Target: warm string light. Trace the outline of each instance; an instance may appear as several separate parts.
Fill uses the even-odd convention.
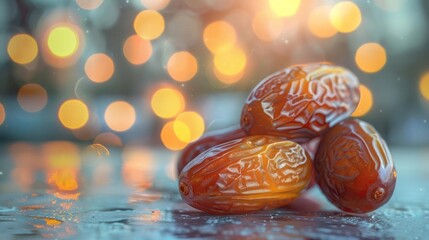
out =
[[[19,64],[26,64],[30,63],[37,57],[38,53],[38,46],[35,39],[31,36],[27,34],[18,34],[16,35],[15,35],[10,39],[7,47],[7,51],[12,61]]]
[[[68,57],[74,54],[77,50],[79,45],[79,41],[77,33],[69,27],[65,26],[57,26],[50,31],[48,35],[48,47],[52,54],[59,57],[63,58]]]
[[[67,68],[73,66],[79,59],[81,55],[84,45],[84,39],[80,29],[77,25],[67,22],[61,22],[59,18],[61,17],[54,15],[57,17],[46,23],[45,22],[46,28],[43,32],[41,45],[42,53],[44,60],[51,66],[57,68]]]
[[[159,89],[152,95],[151,102],[151,106],[153,111],[158,117],[166,119],[172,118],[176,116],[184,110],[186,105],[185,99],[182,93],[174,88],[168,87],[164,87]]]
[[[386,63],[387,59],[386,51],[385,51],[384,47],[377,43],[366,43],[359,47],[356,52],[355,57],[355,61],[358,67],[363,71],[367,73],[375,73],[379,71],[383,68]]]
[[[429,101],[429,72],[428,72],[424,74],[420,77],[419,86],[420,92],[424,99],[427,99],[425,100]],[[0,123],[1,125],[1,121],[0,119]]]
[[[136,113],[134,107],[129,103],[125,101],[115,101],[110,104],[106,109],[104,114],[104,118],[106,123],[108,127],[114,131],[119,132],[123,132],[128,130],[135,124],[136,118]]]
[[[78,129],[84,126],[87,122],[89,118],[89,111],[87,106],[83,101],[76,99],[69,99],[62,103],[58,111],[58,117],[61,123],[65,128],[72,129]]]
[[[94,82],[99,83],[105,82],[109,80],[112,76],[113,75],[115,70],[115,66],[113,60],[107,55],[102,53],[98,53],[90,56],[87,60],[84,67],[84,70],[89,79]]]
[[[227,51],[216,54],[214,58],[214,64],[217,70],[221,73],[228,76],[236,75],[243,71],[246,65],[247,61],[247,57],[243,49],[239,47],[235,47]]]
[[[371,110],[373,103],[373,98],[371,90],[367,87],[365,85],[361,84],[359,87],[360,93],[360,100],[357,107],[353,113],[352,114],[353,117],[360,117],[365,115]]]
[[[190,53],[186,51],[180,51],[182,52],[177,52],[172,55],[169,59],[167,65],[167,70],[169,75],[175,80],[179,82],[185,82],[191,80],[196,74],[198,70],[198,64],[196,58]]]
[[[350,1],[343,1],[338,3],[331,9],[330,14],[330,20],[332,24],[339,32],[344,33],[348,33],[352,32],[358,28],[361,23],[362,19],[360,10],[358,6],[354,3]]]
[[[203,33],[203,40],[205,45],[211,52],[215,54],[225,52],[232,48],[236,44],[237,40],[236,31],[228,22],[224,21],[216,21],[207,25]]]
[[[0,126],[3,124],[6,118],[6,111],[3,104],[1,102],[0,105]]]
[[[302,0],[286,0],[288,1],[282,0],[269,0],[269,5],[274,14],[278,17],[290,17],[295,15],[300,5],[301,1]]]
[[[165,123],[161,131],[160,136],[162,142],[167,149],[175,151],[181,150],[186,147],[187,143],[184,142],[179,139],[176,134],[174,130],[174,121],[170,121],[166,123]]]
[[[25,111],[30,112],[37,112],[42,110],[46,105],[48,101],[48,97],[47,92],[43,87],[37,84],[30,83],[25,85],[21,87],[18,93],[17,98],[19,104]]]
[[[336,28],[333,26],[330,20],[330,15],[331,7],[329,6],[321,6],[323,7],[318,7],[313,9],[310,13],[308,20],[308,26],[311,33],[320,38],[328,38],[334,36],[337,32]]]
[[[240,81],[244,75],[252,53],[245,48],[250,45],[240,38],[241,32],[233,18],[225,18],[212,21],[204,27],[201,41],[213,56],[212,74],[221,82],[227,85]],[[163,130],[177,139],[172,140],[161,134],[161,139],[167,148],[177,150],[201,136],[204,131],[204,119],[196,112],[185,111],[187,105],[183,93],[172,87],[163,87],[154,92],[150,100],[152,110],[158,118],[174,120],[165,124]],[[136,15],[132,24],[136,34],[130,36],[123,41],[122,51],[125,58],[131,65],[141,65],[150,60],[156,49],[155,41],[161,37],[167,25],[161,10],[170,5],[170,0],[153,1],[139,0],[145,9]],[[40,45],[46,61],[54,67],[69,67],[80,58],[80,52],[83,46],[82,30],[75,24],[60,22],[45,27],[45,35],[41,37]],[[306,23],[310,32],[318,38],[329,38],[338,33],[351,33],[359,27],[362,21],[362,17],[359,7],[351,1],[341,1],[332,6],[317,6],[310,11]],[[279,39],[285,31],[285,20],[296,15],[300,10],[302,1],[298,0],[283,1],[279,0],[268,0],[268,5],[251,15],[249,28],[260,41],[272,42]],[[96,136],[100,131],[96,132],[90,137],[82,137],[78,130],[86,131],[92,129],[89,123],[91,113],[84,101],[77,99],[69,99],[62,103],[58,110],[58,118],[64,127],[70,129],[77,138],[83,140],[90,140],[98,137],[97,141],[111,141],[113,145],[122,145],[122,139],[112,133],[104,133]],[[200,68],[199,64],[203,64],[191,50],[174,52],[169,57],[164,68],[168,75],[177,82],[186,82],[194,79]],[[104,121],[112,131],[123,132],[132,128],[136,121],[135,107],[124,101],[118,101],[110,104],[104,112]],[[90,81],[97,83],[103,83],[112,79],[115,73],[115,62],[110,52],[105,51],[110,54],[98,53],[89,56],[84,63],[83,70]],[[386,65],[387,57],[385,49],[379,43],[366,43],[358,48],[355,54],[356,65],[365,73],[377,73]],[[8,54],[13,62],[24,65],[33,62],[38,56],[38,43],[30,34],[16,34],[9,39]],[[47,91],[40,85],[31,83],[23,86],[17,96],[20,105],[26,112],[39,112],[46,106],[48,100]],[[359,87],[366,100],[360,103],[353,116],[364,116],[372,107],[372,95],[370,90],[363,85]],[[74,0],[80,8],[90,11],[98,9],[105,2],[101,0]],[[0,105],[0,126],[3,122],[6,114],[3,105]],[[421,80],[420,84],[425,86],[425,81]],[[422,95],[426,98],[425,92],[421,90]]]
[[[158,38],[164,32],[165,24],[163,16],[158,12],[153,10],[145,10],[141,12],[135,17],[134,24],[134,29],[137,34],[142,38],[146,40],[153,40]]]
[[[125,57],[131,64],[136,65],[140,65],[145,63],[149,60],[152,55],[153,51],[151,42],[142,38],[137,35],[133,35],[129,37],[128,37],[124,43],[123,48],[123,53]]]
[[[204,133],[205,127],[204,120],[202,116],[196,112],[191,111],[187,111],[182,113],[178,115],[173,124],[173,129],[175,134],[180,141],[187,143],[197,140]]]

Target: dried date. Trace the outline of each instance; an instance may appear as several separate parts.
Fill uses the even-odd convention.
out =
[[[201,153],[214,146],[228,141],[240,138],[246,136],[245,132],[238,126],[227,129],[209,132],[196,141],[189,144],[182,152],[178,159],[177,167],[177,171],[178,175],[179,175],[184,167],[193,159]]]
[[[248,136],[217,145],[200,154],[185,166],[179,177],[179,190],[182,197],[189,205],[206,212],[217,214],[226,214],[245,213],[258,210],[274,208],[285,205],[301,195],[311,180],[312,174],[312,162],[308,154],[299,144],[276,137],[262,136]]]
[[[317,151],[314,161],[316,179],[322,191],[331,202],[343,211],[355,213],[364,213],[373,211],[387,202],[392,195],[395,187],[396,179],[396,172],[391,155],[386,144],[374,127],[364,121],[358,120],[350,119],[342,122],[327,131],[322,138]]]
[[[304,65],[295,65],[273,74],[260,82],[251,92],[242,110],[241,119],[241,126],[246,133],[250,135],[264,134],[284,137],[292,141],[302,143],[320,135],[325,130],[351,115],[359,101],[359,82],[356,76],[345,68],[324,63],[316,63]]]

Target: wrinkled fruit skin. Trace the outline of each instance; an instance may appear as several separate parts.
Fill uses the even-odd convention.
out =
[[[232,214],[245,213],[265,209],[271,209],[285,205],[301,195],[311,180],[312,172],[312,162],[308,154],[299,144],[276,137],[262,136],[249,136],[217,145],[200,154],[183,169],[179,177],[179,190],[184,201],[193,207],[212,214]]]
[[[327,131],[320,142],[314,161],[316,179],[322,191],[333,204],[343,211],[354,213],[367,213],[375,210],[387,202],[391,197],[395,188],[396,178],[396,172],[392,158],[386,144],[374,127],[363,121],[352,119],[341,122]]]
[[[359,101],[359,82],[356,76],[347,69],[325,63],[315,63],[304,65],[295,65],[273,74],[260,82],[251,92],[242,110],[241,119],[241,126],[248,135],[264,134],[284,137],[292,141],[302,143],[320,135],[325,130],[351,115]]]
[[[240,138],[246,136],[245,132],[238,126],[236,126],[231,128],[223,130],[214,131],[207,133],[199,139],[189,144],[182,152],[178,159],[177,167],[177,171],[178,175],[179,175],[184,167],[193,159],[201,153],[214,146],[228,141]]]

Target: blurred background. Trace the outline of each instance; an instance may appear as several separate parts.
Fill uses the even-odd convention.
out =
[[[206,131],[232,126],[239,122],[241,108],[248,93],[262,78],[289,65],[321,61],[329,61],[348,68],[360,78],[362,99],[354,115],[372,123],[392,146],[427,146],[429,140],[429,2],[425,0],[414,1],[398,0],[338,1],[292,0],[125,0],[121,1],[105,0],[17,0],[0,2],[0,140],[5,142],[66,140],[90,145],[94,143],[104,146],[123,146],[135,144],[146,146],[159,146],[175,151],[183,149],[188,143],[197,139]]]

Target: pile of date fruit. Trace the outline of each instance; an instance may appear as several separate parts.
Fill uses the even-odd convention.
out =
[[[224,131],[207,134],[184,149],[178,161],[179,187],[180,194],[186,203],[195,208],[211,214],[239,214],[285,206],[300,196],[312,186],[314,179],[330,202],[343,211],[351,213],[365,213],[373,211],[383,205],[391,198],[396,182],[396,172],[392,158],[385,142],[373,126],[361,120],[350,118],[360,99],[359,82],[356,76],[347,69],[327,63],[314,63],[288,67],[265,78],[252,90],[242,110],[240,122],[241,127]]]

